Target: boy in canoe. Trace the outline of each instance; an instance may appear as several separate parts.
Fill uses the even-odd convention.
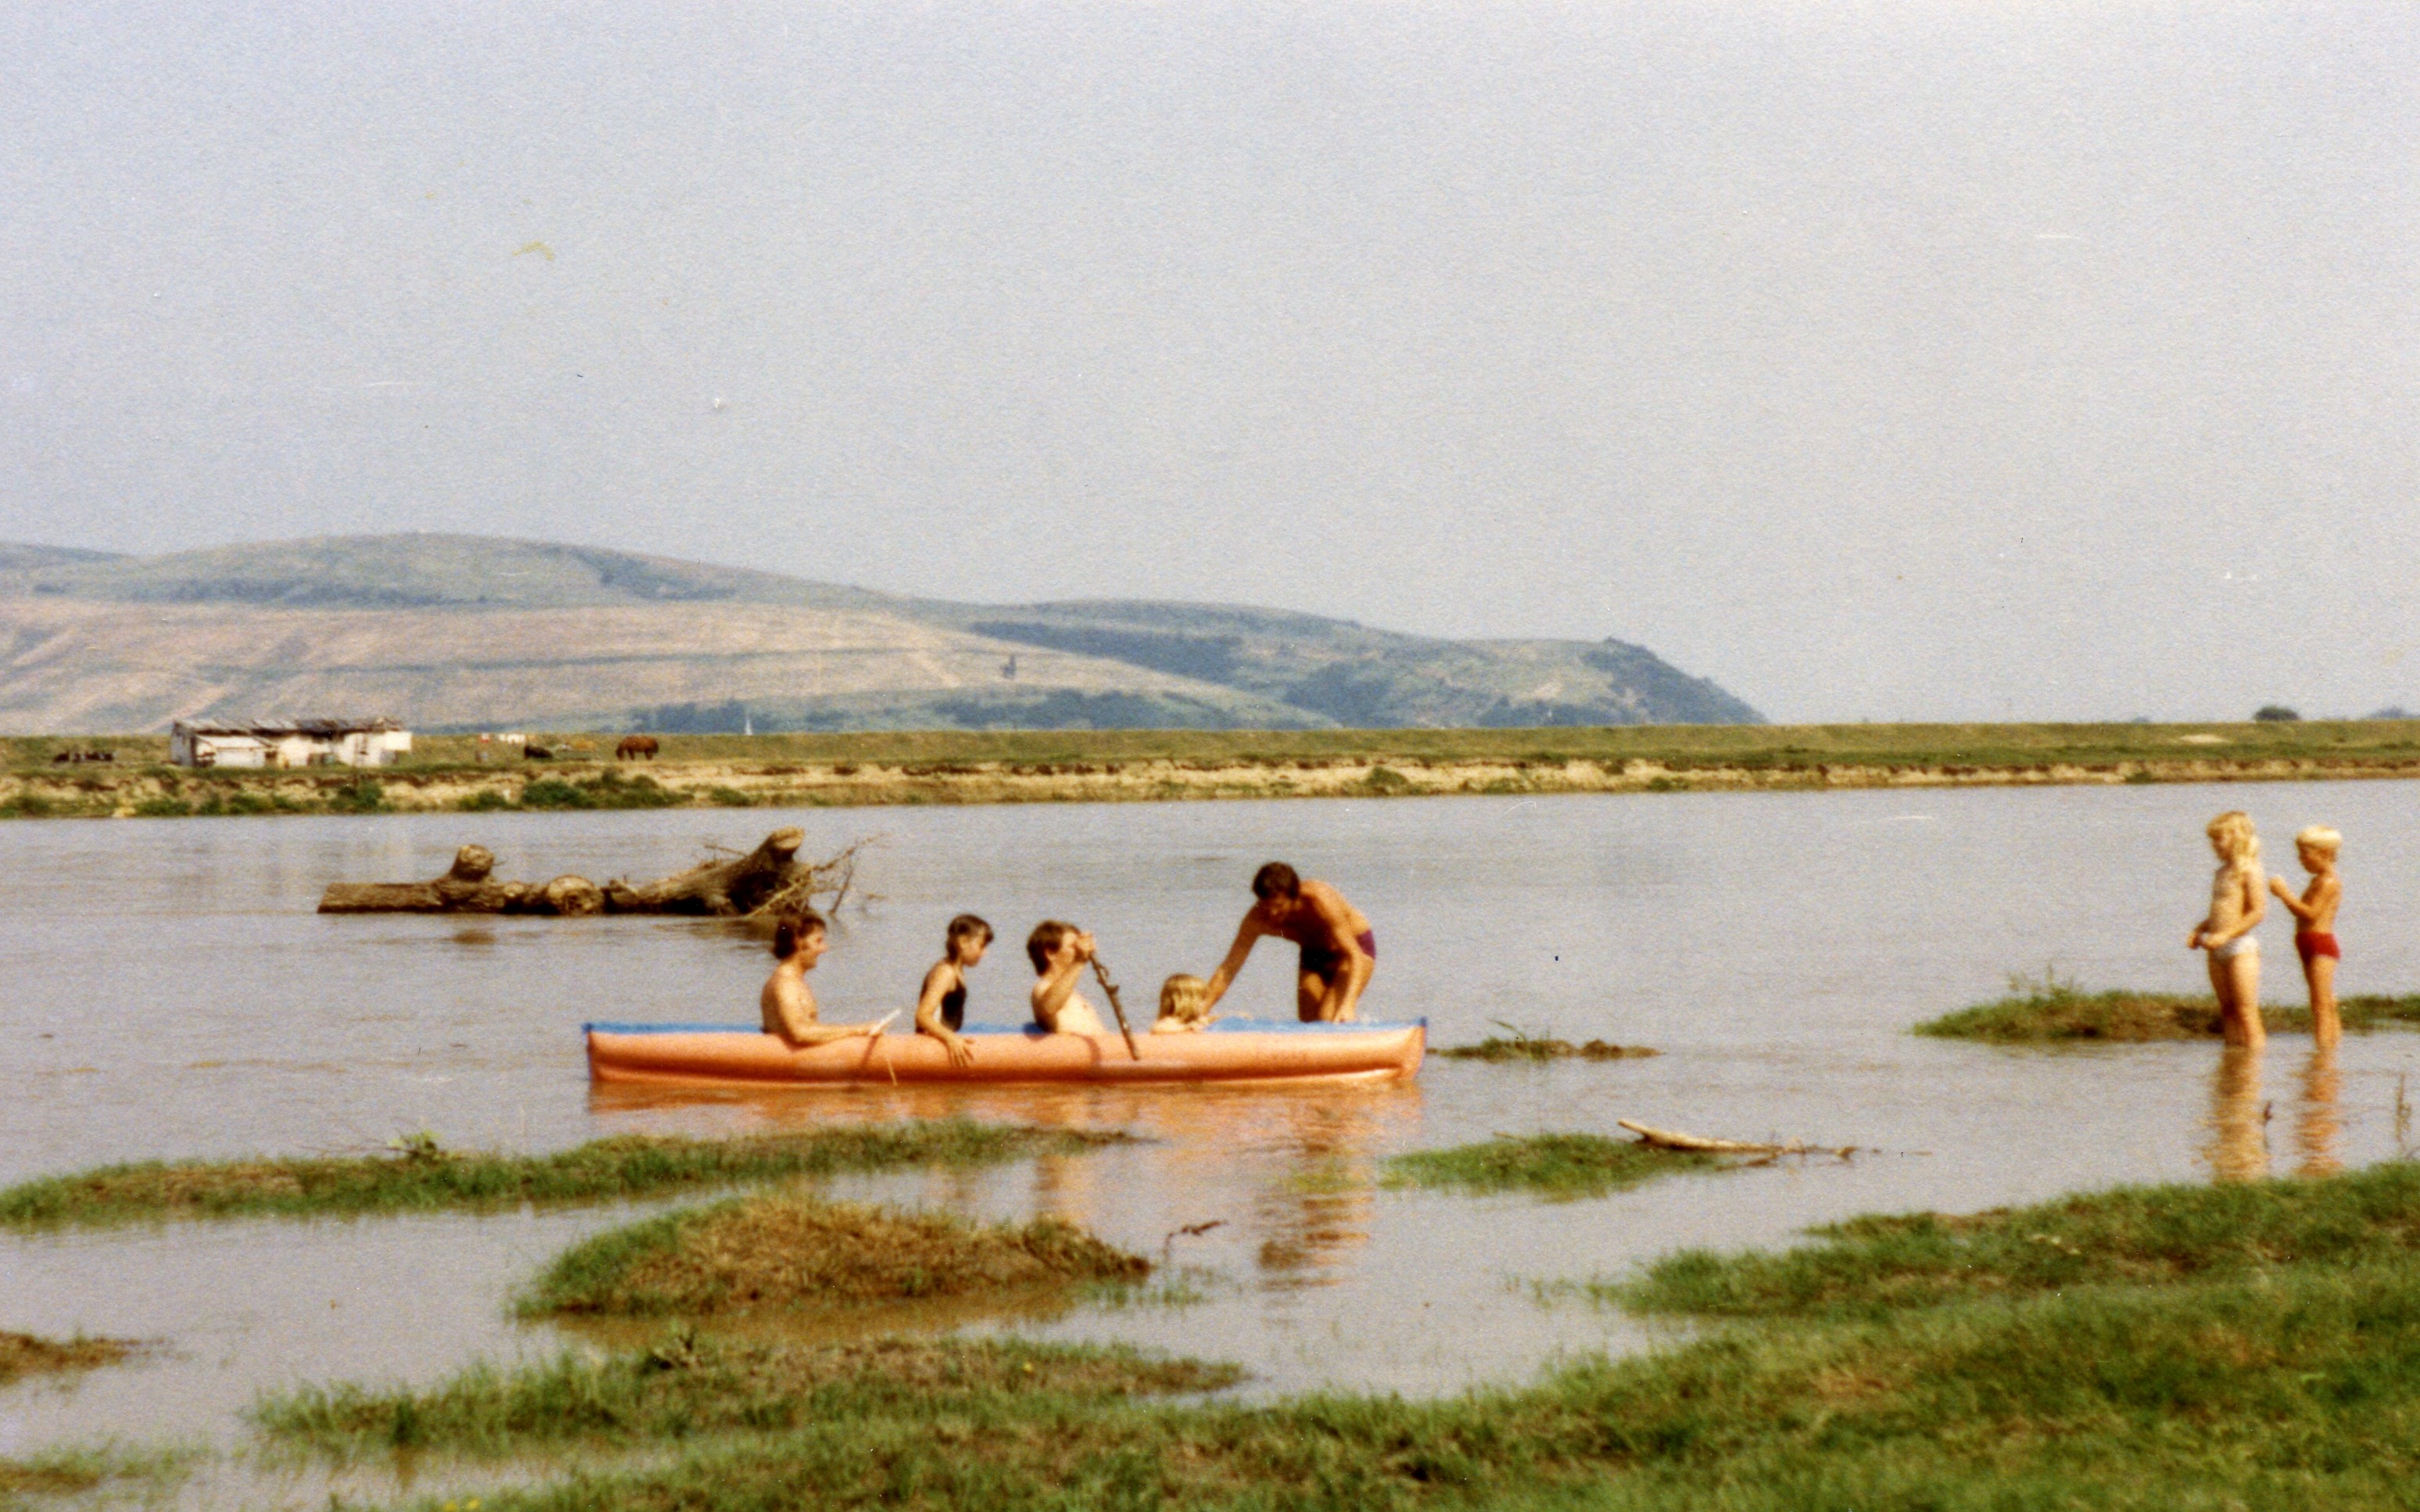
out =
[[[1299,949],[1297,1009],[1301,1022],[1353,1022],[1359,999],[1374,969],[1376,941],[1370,921],[1329,884],[1301,878],[1290,865],[1272,861],[1260,869],[1250,884],[1256,902],[1244,917],[1228,955],[1209,980],[1203,1011],[1215,1007],[1261,938],[1273,936],[1295,943]]]
[[[783,918],[777,924],[773,947],[778,964],[759,994],[763,1031],[778,1036],[792,1047],[808,1047],[853,1037],[871,1037],[880,1032],[880,1024],[826,1026],[817,1022],[818,1007],[804,979],[828,949],[827,922],[812,909]]]
[[[963,914],[953,918],[946,928],[944,957],[929,970],[923,981],[914,1017],[916,1031],[940,1040],[954,1066],[964,1067],[972,1064],[972,1050],[962,1033],[967,993],[964,972],[981,962],[995,934],[986,921],[977,916]]]
[[[1094,954],[1094,937],[1072,925],[1052,919],[1038,924],[1028,939],[1027,951],[1038,977],[1031,996],[1034,1020],[1046,1032],[1105,1035],[1109,1032],[1098,1014],[1076,990],[1077,980]]]

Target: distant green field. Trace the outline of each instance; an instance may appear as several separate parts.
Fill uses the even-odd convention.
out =
[[[1158,760],[1212,764],[1364,760],[1402,763],[1644,761],[1679,768],[1810,769],[1819,766],[2026,768],[2053,765],[2110,766],[2124,763],[2256,763],[2281,760],[2420,767],[2420,720],[2199,724],[1868,724],[1805,726],[1678,725],[1496,730],[882,732],[859,733],[669,734],[658,736],[666,761],[776,764],[1099,765]],[[0,737],[0,751],[11,766],[45,766],[69,748],[114,749],[119,764],[165,761],[166,740],[162,735]],[[470,735],[421,735],[408,764],[421,769],[471,764],[479,743]],[[534,732],[564,756],[610,761],[618,734]],[[575,739],[591,748],[566,750]]]

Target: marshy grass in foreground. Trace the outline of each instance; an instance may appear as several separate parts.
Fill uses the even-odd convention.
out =
[[[1637,1283],[1596,1288],[1598,1293],[1641,1311],[1737,1317],[1860,1315],[1980,1297],[2006,1297],[2114,1285],[2154,1286],[2195,1281],[2256,1281],[2292,1267],[2311,1272],[2366,1265],[2411,1267],[2420,1257],[2420,1165],[2399,1161],[2328,1180],[2114,1189],[2021,1209],[1990,1211],[1971,1215],[1866,1216],[1813,1229],[1823,1242],[1785,1252],[1728,1255],[1691,1250],[1660,1260]]]
[[[27,1334],[0,1330],[0,1386],[10,1382],[23,1376],[85,1370],[118,1363],[133,1353],[138,1347],[123,1340],[80,1336],[61,1342]]]
[[[701,1315],[762,1309],[845,1306],[908,1300],[996,1296],[1005,1301],[1089,1283],[1129,1283],[1147,1277],[1151,1264],[1067,1224],[1045,1217],[1023,1225],[977,1225],[945,1214],[892,1211],[861,1204],[828,1202],[802,1192],[781,1191],[665,1213],[595,1236],[560,1255],[520,1304],[525,1316],[559,1313]]]
[[[1042,1154],[1076,1153],[1125,1140],[1125,1135],[993,1125],[957,1119],[864,1125],[716,1140],[639,1135],[617,1136],[543,1155],[447,1151],[422,1136],[401,1141],[395,1155],[136,1164],[27,1181],[0,1191],[0,1226],[21,1228],[104,1225],[144,1220],[367,1213],[596,1202],[793,1177],[922,1166],[972,1166]]]
[[[2420,1505],[2420,1272],[2397,1241],[2420,1211],[2408,1167],[2258,1187],[2151,1189],[1996,1215],[2011,1245],[2045,1233],[2078,1246],[2120,1235],[2155,1260],[2099,1268],[2055,1290],[1996,1283],[1989,1256],[1966,1286],[1953,1266],[1927,1287],[1878,1287],[1861,1309],[1782,1307],[1655,1354],[1563,1366],[1527,1387],[1475,1391],[1439,1401],[1321,1394],[1262,1406],[1001,1394],[974,1409],[909,1393],[836,1399],[831,1415],[761,1434],[724,1434],[659,1462],[598,1468],[483,1498],[489,1509],[736,1512],[797,1504],[1034,1511],[1106,1505],[1233,1509],[1513,1506],[1743,1512],[2071,1508],[2363,1508]],[[1788,1255],[1720,1259],[1752,1280]],[[2102,1212],[2102,1227],[2072,1227],[2078,1204]]]
[[[1560,1198],[1598,1196],[1686,1170],[1716,1168],[1722,1164],[1715,1155],[1653,1147],[1638,1141],[1582,1134],[1552,1134],[1519,1137],[1501,1135],[1487,1141],[1441,1149],[1415,1151],[1389,1159],[1384,1181],[1385,1185],[1454,1188],[1474,1192],[1531,1191]]]
[[[1200,1393],[1224,1388],[1243,1378],[1235,1366],[1146,1356],[1125,1347],[1055,1346],[1008,1339],[887,1339],[842,1345],[724,1341],[682,1332],[648,1349],[597,1360],[572,1353],[505,1372],[478,1365],[426,1392],[306,1387],[262,1399],[249,1414],[265,1435],[291,1446],[341,1455],[401,1447],[493,1455],[580,1440],[617,1445],[739,1430],[764,1432],[835,1421],[944,1413],[971,1420],[1032,1417],[1037,1398],[1056,1412],[1135,1396]]]

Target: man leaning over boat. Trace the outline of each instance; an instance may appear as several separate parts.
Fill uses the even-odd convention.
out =
[[[1216,1005],[1263,937],[1278,937],[1298,948],[1297,1011],[1301,1022],[1354,1022],[1359,999],[1374,969],[1376,944],[1370,920],[1329,884],[1302,877],[1285,862],[1270,862],[1260,869],[1250,884],[1256,902],[1244,916],[1229,953],[1207,982],[1205,1011]]]

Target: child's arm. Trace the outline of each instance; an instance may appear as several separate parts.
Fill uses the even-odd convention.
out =
[[[935,964],[925,978],[914,1014],[915,1031],[936,1038],[942,1042],[954,1066],[970,1066],[973,1057],[970,1046],[963,1036],[951,1030],[940,1019],[942,1000],[951,988],[958,983],[957,973],[947,961]]]
[[[1038,980],[1032,995],[1032,1002],[1036,1023],[1056,1033],[1058,1014],[1073,994],[1082,964],[1079,960],[1052,969]]]
[[[2302,924],[2309,924],[2317,918],[2319,911],[2319,903],[2324,884],[2322,880],[2314,879],[2306,898],[2297,899],[2282,877],[2273,875],[2269,880],[2269,887]]]

